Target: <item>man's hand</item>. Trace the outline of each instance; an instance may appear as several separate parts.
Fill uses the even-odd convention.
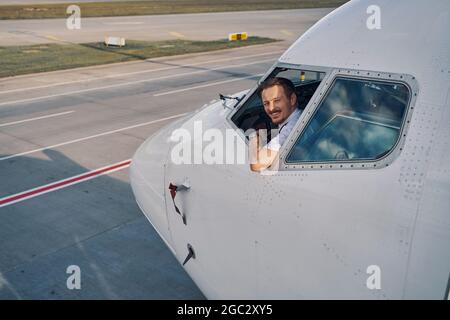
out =
[[[266,145],[262,146],[262,136],[265,136],[260,133],[265,131],[259,130],[258,133],[254,133],[249,136],[250,141],[249,146],[249,151],[250,167],[252,171],[259,172],[271,166],[271,165],[278,155],[279,152],[268,149]],[[267,133],[265,137],[267,141]]]

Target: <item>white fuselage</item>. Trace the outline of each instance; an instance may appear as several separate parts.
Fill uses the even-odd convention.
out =
[[[322,19],[290,47],[280,58],[276,65],[315,66],[328,70],[321,85],[300,119],[308,120],[308,111],[313,112],[322,90],[326,91],[333,78],[346,72],[356,77],[393,77],[409,84],[412,95],[407,129],[401,143],[387,166],[372,168],[358,166],[342,168],[281,166],[278,172],[267,176],[252,172],[247,164],[174,164],[169,157],[172,144],[168,139],[174,129],[184,128],[193,133],[195,121],[202,121],[204,131],[211,128],[221,130],[236,129],[230,119],[234,111],[216,102],[181,120],[170,125],[145,142],[135,154],[131,168],[131,183],[139,206],[180,262],[186,258],[189,244],[195,249],[195,258],[186,263],[185,269],[208,298],[255,299],[341,298],[346,299],[443,299],[448,285],[450,270],[450,47],[447,34],[450,29],[450,3],[446,1],[383,1],[376,1],[381,11],[381,29],[370,29],[366,27],[367,9],[372,1],[351,1]],[[180,183],[188,179],[191,189],[177,194],[176,200],[187,219],[186,225],[175,211],[168,187],[170,183]],[[379,267],[381,288],[368,287],[374,266]],[[282,160],[288,149],[281,150]]]

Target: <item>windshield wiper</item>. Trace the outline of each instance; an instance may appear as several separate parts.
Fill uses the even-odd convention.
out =
[[[223,102],[225,107],[226,100],[235,100],[237,101],[235,105],[232,108],[236,107],[242,100],[243,99],[245,98],[245,94],[241,97],[233,97],[224,95],[219,93],[219,97]]]

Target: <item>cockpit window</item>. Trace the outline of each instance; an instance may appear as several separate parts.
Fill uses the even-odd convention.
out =
[[[302,110],[304,109],[312,97],[325,75],[325,72],[319,72],[306,70],[283,68],[276,68],[267,79],[275,77],[281,77],[286,78],[292,81],[295,87],[298,101],[298,108]],[[264,110],[263,104],[257,92],[255,92],[231,118],[237,127],[241,129],[245,132],[250,129],[258,130],[263,129],[268,130],[269,134],[268,138],[270,141],[270,131],[273,129],[277,129],[277,126],[272,123],[271,120]]]
[[[377,160],[389,153],[395,146],[399,136],[406,113],[410,97],[410,91],[405,84],[385,81],[337,77],[299,137],[286,157],[286,163],[315,162]]]

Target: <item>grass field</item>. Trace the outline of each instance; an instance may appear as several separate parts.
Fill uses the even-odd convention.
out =
[[[216,50],[268,43],[278,41],[270,38],[254,37],[249,37],[249,39],[244,41],[235,41],[229,42],[228,40],[204,41],[173,40],[153,42],[128,40],[125,47],[107,47],[102,43],[66,44],[46,44],[23,46],[16,46],[0,47],[0,77],[4,77],[25,74],[66,69],[119,62],[138,60],[189,53],[204,52]]]
[[[281,1],[271,0],[151,0],[108,2],[76,3],[76,0],[71,4],[77,4],[80,8],[82,17],[122,16],[143,15],[183,13],[215,12],[261,10],[311,8],[338,7],[349,0],[285,0]],[[5,19],[27,19],[50,18],[64,18],[69,15],[65,12],[69,4],[55,4],[17,5],[0,5],[0,20]]]

